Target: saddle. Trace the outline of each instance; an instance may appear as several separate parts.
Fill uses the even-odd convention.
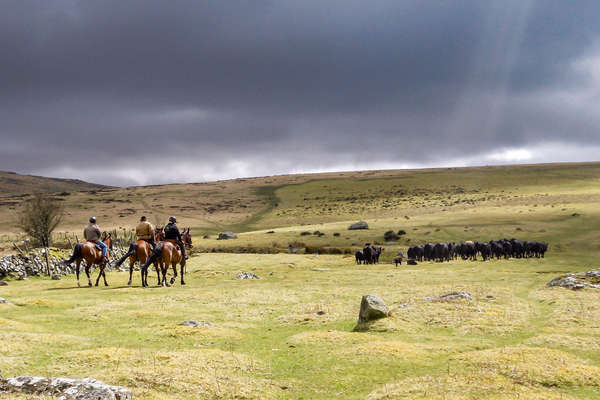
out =
[[[102,247],[94,241],[89,240],[86,242],[90,243],[94,244],[94,245],[96,249],[101,251],[102,249]]]

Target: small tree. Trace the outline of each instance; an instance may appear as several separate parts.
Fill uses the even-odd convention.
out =
[[[61,221],[63,216],[63,208],[58,202],[42,194],[36,194],[32,199],[24,203],[22,208],[19,213],[18,223],[20,228],[43,247],[49,247],[52,233]]]

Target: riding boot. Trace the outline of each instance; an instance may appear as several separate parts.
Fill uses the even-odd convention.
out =
[[[185,244],[182,242],[180,242],[180,245],[182,256],[183,259],[186,260],[188,259],[188,256],[186,254]]]

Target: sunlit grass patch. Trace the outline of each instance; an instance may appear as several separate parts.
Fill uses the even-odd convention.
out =
[[[132,388],[135,396],[141,398],[161,398],[160,396],[189,399],[204,398],[275,398],[274,394],[278,388],[269,380],[261,377],[264,373],[264,366],[252,358],[244,354],[213,349],[177,351],[158,350],[154,351],[109,347],[81,351],[67,352],[56,361],[54,367],[61,371],[75,368],[81,371],[93,371],[107,383],[124,385]]]
[[[163,334],[173,338],[184,337],[211,338],[231,338],[238,339],[242,337],[240,333],[234,329],[223,327],[216,325],[196,327],[184,326],[177,325],[175,326],[163,326],[161,330]]]
[[[361,357],[372,357],[377,358],[384,357],[407,358],[427,358],[428,356],[439,355],[440,350],[432,351],[428,351],[423,345],[396,340],[388,341],[379,340],[373,342],[357,344],[347,349],[346,353],[350,354],[354,354]]]
[[[485,371],[471,374],[459,373],[452,373],[439,376],[428,375],[409,378],[381,386],[367,396],[367,400],[393,400],[397,399],[426,400],[470,400],[481,399],[508,400],[520,398],[532,400],[546,400],[561,399],[568,400],[573,398],[552,388],[543,388],[517,384],[510,379],[501,375]]]
[[[572,349],[594,351],[600,350],[600,337],[587,336],[576,334],[572,335],[562,334],[542,334],[533,337],[523,342],[528,345],[544,347],[563,347]]]
[[[299,333],[287,339],[288,343],[301,344],[320,344],[345,346],[355,344],[375,341],[379,339],[377,335],[359,332],[347,332],[335,330],[322,330],[318,331],[308,331]]]
[[[478,369],[499,374],[511,379],[516,383],[526,385],[563,386],[567,385],[586,386],[600,386],[600,367],[563,351],[539,347],[514,346],[466,353],[454,357],[454,359],[464,362],[468,365]]]

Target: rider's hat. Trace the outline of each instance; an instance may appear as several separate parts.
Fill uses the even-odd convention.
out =
[[[96,217],[92,216],[91,218],[90,216],[89,222],[91,223],[95,223],[96,221]]]
[[[142,215],[144,216],[141,216],[140,220],[143,221],[147,220],[146,219],[146,216]]]
[[[169,218],[169,222],[175,223],[176,222],[176,218],[172,216]]]

